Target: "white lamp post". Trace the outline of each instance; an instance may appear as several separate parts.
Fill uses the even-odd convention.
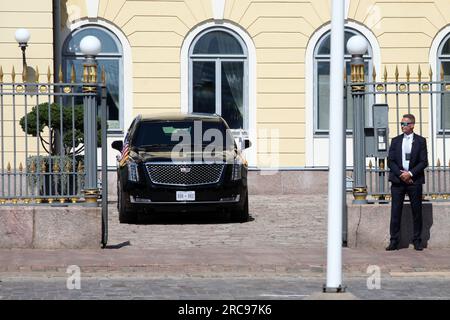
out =
[[[85,55],[86,59],[85,63],[83,65],[83,82],[88,83],[97,83],[97,65],[95,60],[95,56],[101,52],[101,42],[97,37],[88,35],[83,38],[80,43],[80,48],[81,52]]]
[[[93,95],[84,97],[84,122],[85,156],[86,182],[84,194],[86,202],[96,206],[97,200],[97,196],[99,191],[97,185],[97,114],[95,96]],[[101,52],[101,43],[99,39],[94,36],[85,36],[80,43],[80,50],[87,57],[83,65],[83,75],[82,82],[84,83],[83,88],[83,92],[88,93],[97,93],[97,65],[94,57]]]
[[[26,57],[25,53],[28,41],[29,41],[30,37],[30,33],[27,29],[21,28],[19,29],[17,29],[15,33],[15,38],[19,45],[22,51],[23,65],[24,70],[26,70],[27,65],[26,61]]]
[[[354,110],[353,111],[354,115],[353,132],[354,175],[353,192],[354,198],[353,203],[358,204],[363,204],[367,203],[367,189],[365,173],[365,148],[364,133],[365,111],[364,94],[365,88],[362,83],[365,81],[364,73],[364,61],[363,56],[366,52],[368,48],[368,44],[365,38],[361,36],[352,36],[347,43],[347,49],[352,56],[351,59],[351,86]]]
[[[330,119],[329,148],[329,170],[328,193],[328,228],[327,251],[327,278],[324,292],[343,292],[342,281],[342,233],[344,178],[345,180],[344,168],[345,164],[344,143],[345,132],[344,117],[344,82],[343,82],[345,62],[344,61],[344,24],[345,0],[333,0],[332,5],[331,44],[330,75]]]
[[[347,43],[347,48],[348,52],[352,55],[358,55],[362,57],[367,51],[368,49],[368,44],[366,40],[363,36],[357,35],[355,35],[350,38]]]
[[[88,35],[90,36],[86,36],[81,40],[80,45],[80,49],[83,54],[87,56],[93,56],[91,57],[98,55],[101,51],[101,43],[99,39],[97,37]]]

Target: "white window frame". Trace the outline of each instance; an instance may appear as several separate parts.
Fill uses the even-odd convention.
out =
[[[210,28],[218,27],[224,29],[228,29],[238,35],[245,45],[247,52],[247,78],[246,82],[247,90],[247,110],[248,114],[246,115],[248,128],[239,132],[236,132],[235,136],[249,138],[252,143],[251,147],[246,149],[244,153],[248,161],[250,167],[256,167],[257,163],[257,145],[256,122],[256,49],[252,39],[248,33],[236,25],[225,21],[211,21],[199,25],[190,31],[186,36],[183,43],[180,54],[181,79],[180,83],[181,99],[181,107],[180,109],[182,113],[189,113],[189,90],[190,82],[189,76],[191,73],[189,69],[190,62],[189,55],[192,44],[199,34]]]
[[[314,134],[314,127],[315,123],[314,112],[314,53],[318,42],[322,36],[331,30],[331,25],[327,24],[315,31],[310,38],[306,49],[305,70],[305,111],[306,115],[305,128],[306,133],[305,135],[306,153],[305,157],[306,163],[306,167],[327,167],[329,159],[328,155],[329,143],[329,135],[318,136]],[[377,38],[370,29],[354,21],[346,20],[345,27],[355,30],[363,35],[369,42],[372,49],[372,62],[377,74],[380,74],[380,69],[381,53]],[[347,144],[347,165],[351,167],[353,158],[352,145],[352,141],[351,137],[347,137],[346,146]]]
[[[437,52],[436,75],[440,75],[441,71],[441,63],[446,62],[450,63],[450,54],[444,55],[443,56],[442,51],[443,47],[447,41],[450,41],[450,32],[446,37],[442,39],[439,45]],[[441,96],[440,94],[437,100],[438,102],[437,106],[440,106],[436,110],[436,119],[438,120],[436,124],[437,128],[436,135],[443,135],[444,129],[442,126],[442,109],[443,109]],[[448,126],[445,130],[445,134],[447,135],[450,133],[450,129]],[[441,79],[437,77],[436,81],[441,81]],[[442,90],[442,88],[435,88],[438,90]]]
[[[108,138],[107,142],[108,148],[108,168],[116,168],[116,157],[117,152],[111,148],[111,143],[115,140],[123,139],[126,133],[126,128],[128,128],[134,119],[133,112],[134,105],[133,90],[133,63],[131,46],[123,31],[113,24],[101,18],[83,18],[73,22],[62,30],[60,44],[58,51],[61,56],[62,51],[62,47],[65,42],[65,40],[73,31],[86,25],[96,25],[101,26],[107,29],[117,36],[121,44],[123,56],[123,132],[108,133]],[[101,153],[99,150],[98,155],[99,166],[101,164]]]
[[[329,62],[329,64],[331,60],[330,54],[319,54],[317,53],[321,45],[327,36],[330,35],[330,32],[325,32],[320,38],[316,44],[314,52],[314,105],[313,107],[314,111],[314,135],[329,135],[329,130],[323,129],[318,128],[319,117],[318,115],[319,111],[318,94],[318,62]],[[369,70],[366,70],[367,75],[368,79],[372,79],[372,67],[373,69],[372,50],[370,45],[368,49],[368,54],[363,57],[365,62],[368,62]],[[354,29],[346,27],[344,32],[349,32],[355,35],[362,35],[361,33]],[[346,63],[351,61],[351,56],[347,54],[344,57]],[[371,115],[366,113],[366,122],[371,122]],[[346,129],[347,134],[352,134],[353,130],[351,129]],[[347,97],[347,99],[351,99],[351,97]]]
[[[243,130],[248,131],[248,58],[247,49],[242,39],[236,34],[227,29],[218,27],[214,27],[205,30],[197,36],[190,46],[189,55],[189,113],[193,113],[193,89],[192,85],[193,81],[193,61],[206,62],[215,62],[215,91],[216,103],[215,114],[222,115],[221,97],[222,79],[221,74],[222,62],[243,62],[244,67],[243,74]],[[244,53],[239,55],[225,54],[193,54],[193,51],[196,45],[201,38],[209,33],[216,31],[226,32],[238,41]]]
[[[106,28],[95,24],[87,24],[71,32],[66,38],[62,46],[62,50],[61,54],[62,60],[62,69],[66,71],[64,76],[68,77],[70,76],[67,72],[67,59],[83,61],[86,57],[81,53],[68,53],[68,44],[70,40],[70,36],[74,35],[87,29],[95,29],[100,30],[109,36],[113,41],[116,45],[118,49],[118,53],[105,53],[101,52],[97,57],[97,58],[105,60],[115,60],[119,62],[119,73],[118,77],[119,81],[118,87],[119,93],[119,107],[118,114],[119,128],[115,129],[109,129],[108,132],[111,133],[122,133],[124,130],[124,81],[123,72],[124,74],[123,60],[123,50],[121,42],[118,38],[113,32]]]

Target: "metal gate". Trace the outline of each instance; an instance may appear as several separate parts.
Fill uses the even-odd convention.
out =
[[[0,205],[19,206],[27,205],[40,206],[97,206],[102,203],[102,243],[104,247],[107,242],[107,188],[106,143],[98,143],[106,140],[106,82],[104,69],[102,73],[102,81],[98,83],[97,68],[93,61],[86,60],[81,81],[77,82],[77,78],[73,65],[69,81],[64,81],[65,77],[60,67],[58,75],[59,82],[55,83],[51,81],[52,77],[49,67],[46,75],[40,75],[38,68],[32,69],[33,74],[27,74],[26,66],[18,83],[14,67],[9,75],[4,75],[2,67],[0,67]],[[102,153],[102,177],[98,178],[97,157],[97,145],[101,145]],[[101,181],[102,195],[99,194],[99,181]]]
[[[412,79],[410,70],[408,65],[402,78],[396,65],[393,80],[389,81],[386,66],[381,80],[378,79],[374,68],[372,81],[366,78],[363,64],[353,63],[351,78],[346,85],[351,87],[351,97],[355,114],[354,125],[354,144],[358,139],[358,135],[365,135],[364,129],[357,125],[369,127],[373,124],[366,122],[364,113],[370,112],[373,105],[377,103],[382,103],[388,105],[388,121],[389,143],[392,138],[402,133],[400,123],[403,115],[411,113],[416,116],[415,132],[427,138],[429,167],[425,170],[424,200],[437,201],[450,201],[450,163],[447,151],[450,147],[450,120],[450,79],[446,78],[443,72],[440,73],[439,81],[434,81],[431,66],[425,77],[418,66],[416,76]],[[389,170],[386,157],[375,157],[365,158],[360,160],[364,177],[356,177],[358,169],[358,163],[354,164],[353,170],[354,180],[354,194],[360,192],[356,197],[368,196],[369,201],[381,202],[390,201],[389,181],[388,183]],[[362,124],[358,124],[358,119],[362,120]],[[366,183],[366,191],[362,185]],[[365,152],[360,147],[359,152]]]

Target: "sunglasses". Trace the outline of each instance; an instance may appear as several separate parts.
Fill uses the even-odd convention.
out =
[[[413,123],[411,122],[401,122],[401,125],[402,127],[407,126]]]

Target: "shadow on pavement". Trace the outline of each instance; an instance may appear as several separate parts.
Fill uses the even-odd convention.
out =
[[[126,241],[115,245],[108,245],[104,248],[107,249],[120,249],[127,246],[131,246],[131,245],[130,241]]]

